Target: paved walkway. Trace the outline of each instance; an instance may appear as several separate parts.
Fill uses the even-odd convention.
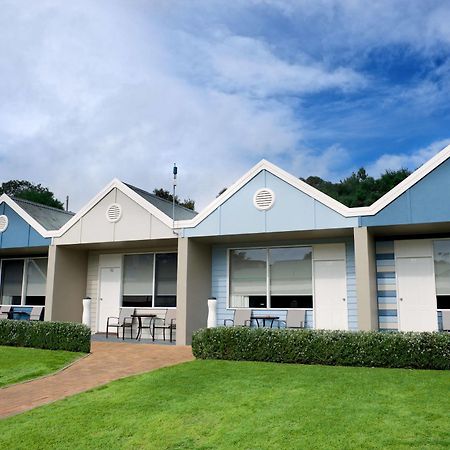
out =
[[[92,342],[91,354],[83,358],[67,368],[50,376],[0,389],[0,419],[26,411],[31,409],[104,384],[120,378],[184,362],[194,359],[192,355],[191,346],[139,345],[115,342]]]

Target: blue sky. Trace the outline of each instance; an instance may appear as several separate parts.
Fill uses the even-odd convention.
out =
[[[299,176],[317,175],[336,181],[364,165],[372,175],[402,167],[415,169],[450,142],[450,2],[378,0],[370,2],[318,0],[247,0],[219,1],[121,0],[41,1],[0,0],[0,99],[0,179],[24,178],[49,186],[61,199],[70,194],[72,209],[78,209],[114,177],[150,190],[162,186],[169,188],[172,163],[178,163],[180,196],[195,198],[200,209],[263,157]]]

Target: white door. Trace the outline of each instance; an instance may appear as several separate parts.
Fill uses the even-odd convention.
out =
[[[120,291],[121,271],[120,267],[104,267],[100,269],[99,298],[99,307],[98,330],[105,333],[106,329],[107,318],[111,316],[118,317],[120,308]]]
[[[433,259],[430,257],[413,257],[403,258],[396,258],[397,289],[398,298],[399,329],[402,331],[436,331],[438,327],[437,324],[437,311]]]
[[[345,260],[336,260],[332,261],[314,261],[314,280],[315,324],[315,329],[348,330],[348,320],[346,282],[346,265]]]

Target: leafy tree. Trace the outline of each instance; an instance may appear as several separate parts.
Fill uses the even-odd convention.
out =
[[[374,178],[368,175],[364,168],[360,168],[357,172],[353,172],[350,176],[336,183],[324,180],[316,176],[311,176],[302,180],[333,198],[350,207],[369,206],[385,194],[411,174],[409,170],[404,168],[397,170],[388,170],[378,178]]]
[[[64,204],[55,197],[54,193],[47,188],[42,186],[41,184],[35,184],[26,180],[11,180],[0,184],[0,195],[4,193],[10,196],[27,200],[59,209],[64,210]]]
[[[153,194],[160,198],[167,200],[171,202],[173,201],[173,195],[167,190],[162,188],[158,189],[154,188]],[[182,201],[181,201],[177,195],[175,195],[175,203],[186,208],[193,210],[195,209],[195,201],[189,198]]]

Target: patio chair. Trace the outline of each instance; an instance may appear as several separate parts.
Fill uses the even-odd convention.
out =
[[[229,326],[229,325],[226,324],[230,322],[233,324],[231,326],[251,326],[251,316],[252,312],[251,309],[236,309],[234,312],[234,318],[232,319],[225,319],[224,322],[224,326]]]
[[[0,306],[0,320],[7,319],[9,318],[10,311],[12,307],[11,305],[4,305]]]
[[[442,331],[445,331],[450,332],[450,310],[446,310],[448,311],[442,311]]]
[[[33,321],[39,321],[41,317],[42,312],[44,308],[45,307],[39,306],[41,307],[33,307],[30,314],[30,320]]]
[[[287,310],[286,320],[278,320],[278,328],[281,328],[280,324],[284,324],[284,328],[295,329],[299,329],[304,328],[305,324],[305,310]]]
[[[166,328],[169,332],[170,342],[173,342],[173,331],[176,330],[176,309],[169,309],[163,318],[156,317],[153,321],[152,339],[155,340],[155,330],[159,329],[163,329],[163,336],[164,342],[166,339]]]
[[[130,328],[130,334],[131,340],[133,337],[133,331],[132,327],[133,323],[133,318],[129,316],[129,310],[121,308],[119,313],[119,317],[112,316],[107,318],[106,335],[107,339],[109,335],[109,328],[116,328],[116,337],[119,338],[119,329],[122,329],[122,339],[125,340],[125,329]]]

